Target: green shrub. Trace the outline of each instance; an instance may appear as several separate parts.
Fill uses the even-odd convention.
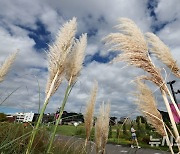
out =
[[[22,153],[25,151],[27,144],[29,140],[30,132],[32,131],[32,127],[30,126],[29,126],[25,128],[23,124],[16,123],[18,124],[8,123],[2,123],[0,127],[0,151],[6,153],[6,154],[17,153]],[[35,141],[33,145],[33,153],[36,154],[41,153],[44,151],[46,142],[48,139],[48,134],[45,128],[41,128],[38,132],[37,137],[36,135]]]
[[[24,154],[26,150],[29,139],[30,134],[32,130],[32,129],[31,125],[25,128],[23,124],[21,123],[9,123],[5,122],[0,124],[0,153],[9,154]],[[81,154],[85,153],[82,148],[82,144],[78,143],[78,145],[75,143],[66,141],[59,140],[55,140],[53,144],[53,147],[51,152],[54,154],[72,154],[81,153]],[[49,140],[49,132],[47,131],[47,127],[42,126],[38,132],[36,136],[32,147],[32,151],[31,154],[44,154],[46,153]],[[76,133],[79,134],[83,134],[85,133],[84,128],[83,130],[81,126],[80,128],[78,128]]]

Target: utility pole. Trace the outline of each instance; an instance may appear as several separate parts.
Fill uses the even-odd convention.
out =
[[[171,89],[171,91],[173,95],[174,100],[178,107],[178,103],[175,95],[176,94],[180,93],[180,90],[177,90],[177,92],[174,91],[173,85],[176,81],[177,80],[172,80],[174,81],[170,81],[166,83],[169,84]]]

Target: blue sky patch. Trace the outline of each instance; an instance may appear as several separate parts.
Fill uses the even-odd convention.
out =
[[[163,22],[165,23],[160,23],[151,25],[151,28],[153,33],[157,33],[158,32],[166,26],[169,22]]]
[[[147,8],[150,16],[154,17],[155,20],[157,20],[156,13],[155,12],[155,8],[156,8],[158,4],[158,0],[155,0],[151,1],[153,0],[148,0],[147,4]]]
[[[91,28],[89,28],[87,32],[89,38],[90,37],[95,36],[97,34],[98,30],[97,28],[93,27]]]
[[[28,31],[29,32],[28,36],[34,40],[36,44],[35,43],[34,48],[38,51],[42,51],[42,49],[46,49],[44,50],[48,49],[48,45],[50,41],[51,37],[50,36],[51,33],[50,32],[46,30],[45,26],[42,22],[38,20],[36,23],[37,29],[33,29],[29,27],[25,26],[19,25],[18,26]]]
[[[100,16],[98,19],[98,22],[101,23],[106,23],[105,17],[104,16]]]
[[[93,55],[87,55],[85,58],[85,65],[89,64],[90,62],[95,61],[101,63],[108,63],[114,58],[117,56],[117,52],[110,52],[106,55],[103,55],[103,56],[99,53],[101,52],[98,52]]]

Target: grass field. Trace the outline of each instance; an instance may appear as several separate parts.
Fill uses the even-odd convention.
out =
[[[69,136],[75,136],[85,138],[85,133],[84,126],[82,125],[76,127],[72,125],[61,125],[63,126],[58,126],[57,132],[56,134],[64,135]],[[115,144],[120,144],[124,146],[130,146],[131,142],[130,136],[130,132],[128,132],[127,137],[121,134],[118,140],[117,136],[116,131],[117,126],[112,126],[112,137],[108,139],[108,143]],[[167,146],[163,146],[155,147],[157,146],[152,147],[149,143],[148,138],[149,140],[149,136],[147,136],[147,140],[145,143],[141,137],[140,136],[139,143],[142,148],[147,148],[160,150],[167,151],[169,148]],[[94,128],[93,128],[91,136],[91,140],[94,140],[94,136],[93,131],[94,133]],[[174,148],[175,152],[177,148],[175,146]],[[53,126],[52,126],[48,129],[51,130]],[[122,133],[122,130],[121,131]]]
[[[83,126],[79,126],[76,128],[75,126],[67,125],[60,125],[62,126],[58,126],[56,134],[60,134],[69,136],[73,136],[76,135],[76,132],[81,129],[85,129],[84,128]],[[50,126],[49,130],[53,130],[54,126]]]
[[[29,128],[24,128],[23,124],[17,123],[1,123],[0,128],[0,147],[5,146],[3,145],[10,144],[1,150],[5,151],[8,154],[9,154],[15,151],[18,152],[22,151],[27,148],[26,147],[26,143],[28,142],[28,135],[23,137],[23,135],[31,131],[33,127],[29,126],[27,127]],[[76,127],[72,125],[59,125],[57,131],[56,135],[57,134],[68,136],[76,136],[78,137],[85,138],[85,130],[83,125],[80,125]],[[34,146],[35,150],[40,152],[44,150],[48,141],[48,135],[53,129],[54,125],[50,125],[49,127],[46,125],[42,125],[38,135]],[[123,130],[120,131],[120,135],[117,139],[117,134],[116,129],[117,131],[117,126],[112,126],[111,129],[112,130],[111,135],[108,140],[108,143],[114,144],[118,144],[129,147],[131,143],[130,136],[130,132],[128,131],[129,127],[127,127],[127,135],[123,135]],[[146,148],[150,148],[154,149],[167,151],[168,147],[167,146],[163,147],[162,146],[156,147],[152,147],[148,144],[149,142],[148,140],[144,141],[144,138],[140,137],[138,137],[139,143],[141,147]],[[62,151],[63,147],[66,143],[67,142],[63,143],[61,140],[61,143],[57,145],[55,143],[54,153],[56,153],[60,146]],[[94,127],[91,134],[91,140],[94,141]],[[73,151],[73,149],[69,149],[68,153]],[[15,140],[15,142],[10,143],[12,142],[11,141]],[[149,139],[149,136],[147,136],[147,139]],[[175,146],[174,149],[178,149]],[[66,153],[65,149],[63,151]],[[121,128],[121,124],[119,127]],[[21,137],[23,138],[18,138]]]

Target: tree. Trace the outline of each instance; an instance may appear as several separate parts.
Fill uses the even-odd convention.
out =
[[[6,114],[2,113],[0,113],[0,122],[8,121],[7,120]]]
[[[136,118],[136,122],[140,124],[142,123],[146,123],[147,121],[145,117],[141,116],[137,116]]]
[[[117,117],[110,117],[110,126],[114,126],[116,123],[116,121]]]

